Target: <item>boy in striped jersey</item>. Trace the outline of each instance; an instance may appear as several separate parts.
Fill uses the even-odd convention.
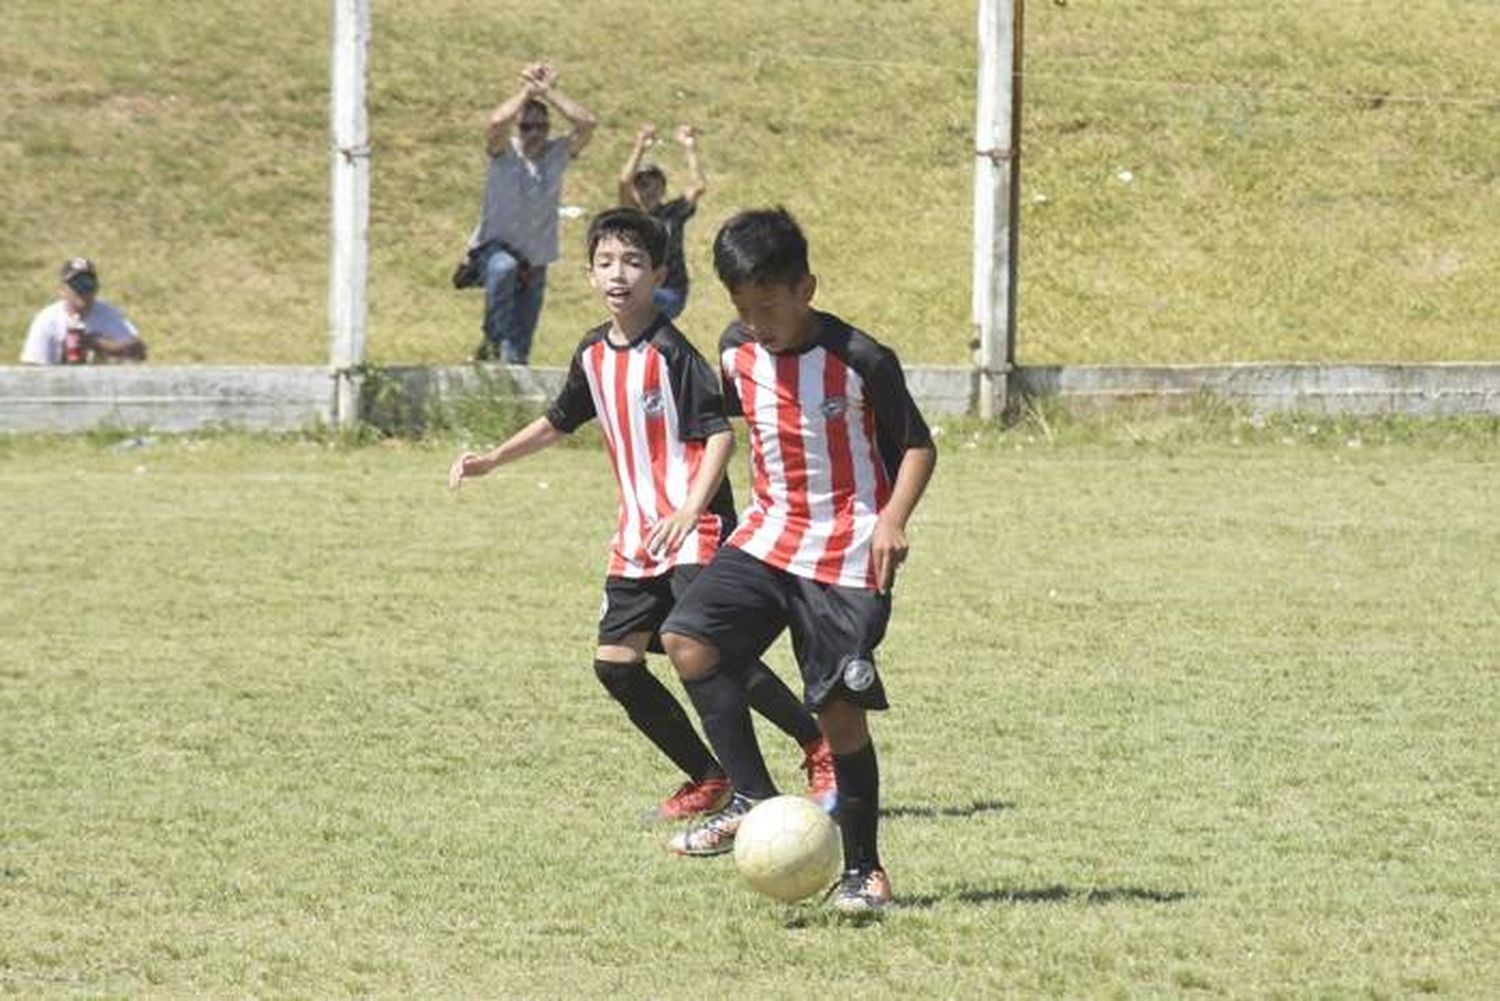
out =
[[[832,894],[833,906],[848,912],[878,911],[891,901],[890,883],[878,854],[879,772],[865,713],[889,706],[873,655],[886,630],[896,569],[907,556],[906,524],[932,473],[937,458],[930,431],[907,390],[895,353],[837,317],[811,308],[816,282],[808,267],[806,239],[788,212],[778,209],[740,213],[723,225],[714,242],[715,267],[739,315],[719,341],[727,410],[747,420],[752,450],[753,499],[744,520],[662,625],[662,640],[702,719],[705,732],[735,786],[735,796],[724,809],[692,823],[669,842],[679,854],[706,855],[729,851],[741,819],[756,801],[776,793],[757,746],[736,664],[750,662],[787,628],[804,678],[806,703],[816,711],[834,755],[845,872]]]
[[[652,292],[665,274],[666,234],[658,222],[635,209],[614,209],[595,217],[588,232],[589,279],[612,318],[586,334],[575,351],[565,384],[545,414],[488,453],[462,452],[449,469],[450,488],[551,445],[597,416],[619,489],[618,521],[610,552],[594,667],[596,676],[638,729],[688,776],[682,786],[652,812],[657,819],[682,819],[722,807],[730,798],[730,783],[678,701],[644,665],[647,649],[660,650],[657,631],[673,604],[734,525],[733,499],[723,470],[734,445],[717,379],[705,360],[655,306]],[[788,687],[760,661],[753,662],[742,680],[741,698],[801,744],[812,796],[831,810],[836,795],[831,754],[815,720]]]

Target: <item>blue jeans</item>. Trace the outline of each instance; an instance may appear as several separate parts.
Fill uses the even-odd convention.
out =
[[[679,289],[659,287],[653,291],[653,301],[660,312],[669,319],[675,319],[684,310],[686,302],[686,288]]]
[[[485,261],[483,267],[485,298],[484,335],[493,353],[506,363],[527,364],[545,294],[547,266],[533,266],[525,283],[518,278],[518,260],[498,247]]]

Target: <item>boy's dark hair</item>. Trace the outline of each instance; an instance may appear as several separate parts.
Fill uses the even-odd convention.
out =
[[[666,183],[666,175],[660,166],[655,164],[648,164],[635,171],[632,180],[637,184],[648,181],[654,181],[665,187]]]
[[[586,238],[587,258],[591,266],[597,245],[606,237],[614,237],[629,245],[645,251],[653,268],[661,266],[665,261],[667,249],[667,234],[661,223],[649,215],[635,208],[617,207],[600,213],[591,221]]]
[[[735,215],[721,227],[714,241],[714,266],[720,280],[730,291],[746,283],[794,285],[809,273],[807,241],[796,221],[783,207],[771,209],[749,210]]]
[[[522,118],[528,112],[535,116],[550,120],[550,109],[546,102],[539,98],[535,97],[530,97],[525,100],[522,107]]]

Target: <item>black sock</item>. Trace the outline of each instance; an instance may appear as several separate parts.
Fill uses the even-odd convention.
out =
[[[876,753],[872,742],[849,754],[834,754],[834,763],[839,792],[837,814],[844,849],[845,868],[866,871],[880,865],[877,843],[879,812],[879,771]]]
[[[688,715],[677,699],[641,662],[626,664],[595,660],[595,673],[610,695],[622,706],[637,729],[694,781],[723,774],[722,769],[694,728]]]
[[[801,701],[777,674],[761,661],[757,660],[746,671],[745,677],[748,700],[751,708],[795,740],[804,748],[822,735],[816,720]]]
[[[768,773],[758,745],[749,710],[744,679],[733,672],[717,669],[711,674],[698,680],[684,680],[684,686],[701,720],[705,734],[737,792],[752,799],[762,799],[776,794],[775,786]]]

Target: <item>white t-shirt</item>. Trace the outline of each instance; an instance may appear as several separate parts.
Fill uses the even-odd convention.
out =
[[[27,364],[49,365],[62,363],[64,342],[68,325],[67,303],[59,299],[37,313],[30,326],[19,360]],[[96,298],[84,320],[87,333],[101,335],[109,340],[130,341],[139,339],[136,329],[122,311],[105,302]]]

